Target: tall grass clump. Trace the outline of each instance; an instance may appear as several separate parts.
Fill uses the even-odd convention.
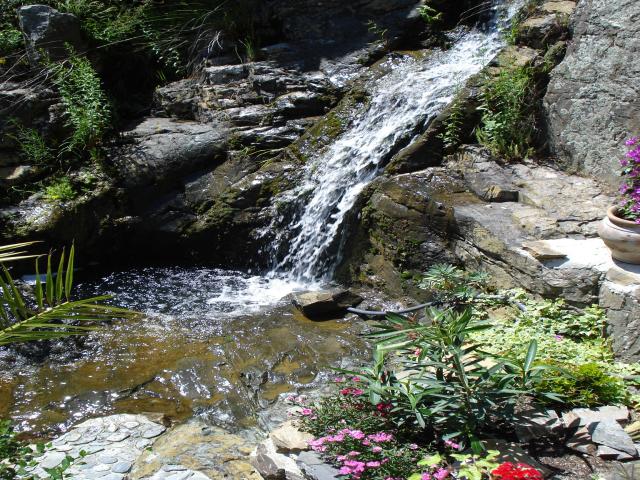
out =
[[[81,149],[92,150],[99,144],[109,127],[112,118],[109,100],[102,87],[101,81],[97,73],[87,58],[73,55],[65,62],[53,66],[54,82],[58,87],[61,97],[66,119],[66,124],[72,131],[71,136],[66,140],[64,149],[69,152]]]
[[[480,126],[476,130],[476,135],[479,142],[490,149],[494,154],[502,156],[509,160],[525,157],[530,153],[534,138],[535,128],[535,111],[534,107],[535,89],[534,71],[531,67],[523,66],[503,70],[496,77],[490,78],[484,86],[479,109],[482,113]]]

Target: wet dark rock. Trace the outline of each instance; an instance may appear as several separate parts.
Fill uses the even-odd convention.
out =
[[[148,118],[123,134],[124,141],[113,149],[110,155],[124,183],[128,188],[150,186],[174,180],[176,175],[183,175],[203,166],[207,163],[214,164],[225,157],[227,134],[227,130],[224,124],[206,125],[194,122],[182,122],[164,118]]]
[[[292,295],[292,303],[308,318],[314,320],[319,320],[331,318],[336,318],[346,313],[347,308],[357,306],[363,299],[358,295],[348,290],[337,289],[336,290],[301,292]]]
[[[38,51],[43,50],[49,59],[54,61],[66,58],[69,54],[67,43],[75,52],[84,52],[86,45],[83,39],[79,20],[72,14],[60,12],[51,7],[44,5],[27,5],[18,9],[18,17],[26,42],[29,59],[34,63],[39,62],[41,55]]]
[[[455,259],[450,250],[450,239],[456,228],[453,221],[453,211],[443,202],[452,192],[464,190],[462,184],[443,169],[435,168],[418,172],[390,177],[383,177],[375,181],[362,195],[359,217],[352,220],[356,230],[345,246],[344,261],[339,271],[340,275],[395,294],[407,293],[420,295],[419,291],[404,280],[422,272],[426,265],[437,263],[455,263]]]
[[[47,137],[55,136],[56,133],[64,129],[63,125],[64,121],[56,112],[58,97],[54,90],[45,85],[28,85],[23,83],[6,81],[0,84],[0,149],[15,149],[17,145],[14,137],[15,129],[13,122],[17,122],[21,125],[36,129]],[[8,163],[15,163],[18,156],[15,150],[6,153],[14,158]]]

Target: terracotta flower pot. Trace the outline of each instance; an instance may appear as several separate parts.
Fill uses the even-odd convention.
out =
[[[640,264],[640,225],[628,220],[622,219],[616,215],[617,207],[613,206],[607,211],[607,215],[600,224],[598,228],[598,233],[606,245],[610,248],[613,258],[620,261],[633,264]]]

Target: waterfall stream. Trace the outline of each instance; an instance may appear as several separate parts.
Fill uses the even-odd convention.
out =
[[[295,233],[284,259],[280,260],[271,276],[278,278],[286,278],[297,283],[322,282],[331,281],[336,266],[340,259],[339,238],[344,234],[343,223],[346,215],[353,207],[359,195],[368,184],[381,173],[385,161],[400,145],[407,144],[416,131],[423,130],[453,99],[458,89],[490,62],[504,45],[502,30],[518,10],[519,4],[498,1],[494,3],[492,17],[488,24],[467,31],[460,29],[450,34],[453,45],[450,49],[434,52],[422,60],[407,56],[401,60],[388,60],[390,73],[377,80],[371,89],[371,100],[368,107],[328,149],[307,163],[300,186],[287,194],[287,198],[299,203],[299,215],[284,228]]]
[[[108,412],[139,412],[160,411],[180,420],[196,414],[215,423],[226,423],[235,427],[253,424],[256,410],[283,393],[324,381],[321,373],[327,365],[365,350],[355,330],[360,327],[343,322],[310,322],[279,301],[291,292],[315,288],[331,281],[340,257],[340,245],[349,233],[343,223],[364,188],[380,174],[393,154],[408,144],[451,102],[459,88],[488,64],[505,44],[500,31],[519,9],[522,0],[494,0],[492,21],[473,29],[459,28],[450,34],[450,49],[429,52],[424,56],[390,55],[380,70],[386,73],[367,82],[371,100],[354,115],[344,133],[306,164],[300,174],[299,185],[275,200],[284,201],[297,213],[271,227],[279,234],[277,250],[288,252],[273,261],[274,269],[264,276],[211,268],[144,268],[118,272],[80,286],[81,295],[114,294],[119,304],[148,314],[136,322],[121,322],[89,338],[79,357],[66,357],[65,349],[51,354],[61,358],[44,366],[19,364],[13,376],[0,376],[0,417],[12,416],[24,431],[52,428],[63,429],[81,419]],[[0,354],[0,366],[14,360]],[[263,385],[265,371],[270,381]]]

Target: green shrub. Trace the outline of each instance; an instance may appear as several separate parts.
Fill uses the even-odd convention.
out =
[[[469,272],[455,266],[444,264],[436,264],[429,269],[423,276],[421,281],[417,284],[420,289],[430,290],[440,300],[468,299],[472,297],[477,296],[479,292],[485,289],[488,277],[484,272]]]
[[[75,199],[78,194],[68,178],[64,177],[55,181],[46,187],[44,193],[45,199],[53,202],[60,201],[69,201]]]
[[[89,150],[95,147],[99,144],[110,125],[111,119],[111,108],[107,97],[102,87],[100,79],[88,59],[73,54],[67,62],[59,64],[53,66],[54,80],[59,89],[65,112],[66,123],[72,130],[71,136],[65,143],[65,150],[72,151],[80,149]]]
[[[7,24],[0,24],[0,57],[8,55],[19,49],[23,44],[23,38],[21,32],[12,26]]]
[[[26,128],[19,124],[14,122],[17,132],[13,137],[17,142],[21,152],[25,159],[37,165],[45,165],[50,164],[53,159],[53,153],[40,133],[36,129],[30,128]]]
[[[34,451],[23,442],[18,440],[10,421],[6,420],[0,420],[0,479],[13,479],[17,477],[18,473],[22,473],[25,467],[35,465],[34,458]]]
[[[489,78],[483,88],[479,110],[482,112],[481,124],[476,130],[476,135],[479,142],[489,148],[494,154],[501,155],[509,159],[522,158],[530,153],[535,129],[534,100],[535,94],[534,70],[530,67],[515,67],[501,71],[497,77]]]
[[[626,404],[628,394],[623,379],[606,374],[602,366],[594,363],[589,363],[576,366],[569,365],[565,366],[571,375],[550,375],[539,384],[538,388],[563,396],[565,405],[580,407],[592,407],[615,404]]]
[[[419,8],[418,12],[421,18],[426,24],[431,25],[439,23],[443,20],[443,13],[428,5],[424,5]]]
[[[418,320],[390,314],[385,323],[377,326],[371,337],[377,341],[374,362],[359,373],[367,382],[371,404],[383,402],[393,405],[391,419],[401,428],[419,428],[437,436],[446,434],[460,437],[470,442],[474,449],[480,449],[477,436],[498,418],[509,419],[518,397],[524,393],[518,390],[524,377],[529,389],[539,378],[532,370],[535,353],[520,366],[495,361],[481,351],[481,345],[471,340],[472,333],[492,328],[490,323],[477,321],[470,308],[460,312],[428,309],[424,319]]]
[[[457,99],[451,106],[450,113],[444,124],[444,130],[439,137],[442,141],[445,149],[451,149],[458,146],[461,142],[462,130],[464,119],[464,110],[463,103]]]

